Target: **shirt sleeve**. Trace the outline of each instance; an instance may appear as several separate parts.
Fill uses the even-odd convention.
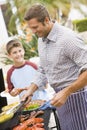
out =
[[[11,82],[11,75],[13,70],[13,66],[12,68],[8,70],[7,75],[7,86],[10,93],[11,91],[14,87],[12,83]]]
[[[87,70],[87,46],[85,42],[81,39],[79,38],[81,37],[75,36],[77,37],[73,36],[75,37],[72,36],[72,39],[69,39],[69,38],[65,41],[67,41],[65,44],[64,49],[65,55],[69,57],[69,58],[75,62],[75,63],[79,68],[79,73],[80,73],[85,70]]]
[[[40,89],[44,89],[44,88],[46,85],[48,81],[47,80],[44,70],[41,66],[39,66],[37,72],[37,73],[33,81],[32,82],[36,84]]]

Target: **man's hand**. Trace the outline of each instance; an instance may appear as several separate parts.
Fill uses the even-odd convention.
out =
[[[27,98],[26,104],[27,104],[31,101],[33,94],[38,88],[35,84],[32,83],[27,89],[26,93],[25,93],[21,99],[21,101],[25,101]]]
[[[82,89],[83,87],[87,85],[87,70],[85,71],[84,71],[79,75],[78,79],[69,86],[61,90],[60,92],[56,93],[56,95],[52,98],[51,103],[53,106],[59,107],[63,105],[66,101],[67,99],[70,95],[70,94],[74,93],[78,90]]]
[[[33,95],[31,95],[27,93],[24,95],[23,96],[21,99],[21,101],[26,101],[25,104],[25,105],[29,103],[31,100]]]
[[[56,107],[61,107],[64,103],[65,105],[65,103],[67,99],[70,94],[65,87],[64,89],[55,94],[55,96],[53,97],[51,101],[51,105],[55,106]]]

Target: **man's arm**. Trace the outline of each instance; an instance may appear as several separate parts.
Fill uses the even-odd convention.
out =
[[[30,102],[31,98],[32,95],[33,97],[33,93],[40,87],[43,89],[44,89],[44,85],[45,87],[48,82],[46,77],[45,74],[43,67],[39,66],[39,68],[36,75],[35,76],[35,77],[32,82],[27,91],[23,96],[21,99],[21,101],[23,101],[27,99],[28,99],[26,103]]]
[[[32,83],[27,90],[27,91],[23,96],[21,100],[21,101],[25,101],[27,98],[26,105],[29,101],[30,103],[31,97],[32,97],[34,92],[38,89],[38,86],[36,84]]]
[[[85,86],[87,85],[87,71],[85,71],[81,74],[80,75],[76,81],[74,82],[69,86],[61,90],[60,92],[56,93],[54,97],[52,98],[51,103],[53,106],[59,107],[63,105],[66,101],[67,99],[70,95],[78,90],[79,90]]]

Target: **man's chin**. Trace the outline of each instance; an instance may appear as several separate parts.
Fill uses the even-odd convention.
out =
[[[40,34],[36,34],[36,36],[40,38],[40,37],[44,37]]]

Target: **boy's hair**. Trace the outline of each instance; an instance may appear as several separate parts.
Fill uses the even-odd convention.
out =
[[[35,4],[37,5],[33,5],[25,14],[24,19],[28,21],[29,20],[33,18],[36,18],[38,21],[43,23],[46,17],[48,17],[50,21],[50,17],[49,14],[47,10],[44,6],[40,4]]]
[[[23,47],[19,40],[17,39],[12,39],[14,40],[10,40],[6,45],[6,49],[8,54],[10,54],[12,49],[15,47],[22,47],[23,49]]]

